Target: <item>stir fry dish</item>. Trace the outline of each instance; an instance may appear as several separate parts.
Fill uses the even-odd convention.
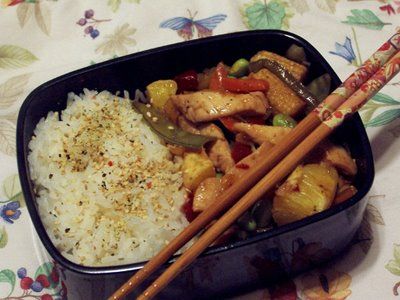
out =
[[[293,44],[284,56],[267,51],[260,51],[250,58],[240,58],[231,65],[221,62],[202,71],[188,70],[170,79],[161,79],[149,84],[144,95],[137,91],[133,105],[135,109],[141,112],[153,131],[163,138],[173,156],[182,159],[183,184],[188,192],[188,197],[182,209],[188,221],[192,221],[196,216],[217,201],[219,196],[232,186],[262,159],[268,155],[272,147],[280,142],[297,124],[300,120],[329,94],[331,78],[327,73],[310,81],[307,76],[309,66],[304,50]],[[357,165],[345,145],[336,144],[329,140],[325,140],[274,190],[266,194],[252,208],[243,215],[229,231],[229,236],[243,239],[258,232],[299,220],[327,209],[352,197],[358,191],[352,183],[357,171]]]

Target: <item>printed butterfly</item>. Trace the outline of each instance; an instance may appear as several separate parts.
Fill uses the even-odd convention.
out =
[[[211,36],[213,34],[212,30],[221,22],[224,21],[227,16],[223,14],[218,14],[204,19],[198,20],[194,20],[195,15],[196,17],[197,12],[192,16],[189,10],[189,18],[183,17],[177,17],[169,19],[161,23],[160,26],[162,28],[169,28],[177,31],[178,35],[186,40],[190,40],[193,36],[196,29],[199,38]]]

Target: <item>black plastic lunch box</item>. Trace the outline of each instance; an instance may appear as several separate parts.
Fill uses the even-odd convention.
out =
[[[239,58],[249,58],[262,49],[282,54],[294,43],[304,48],[310,63],[308,81],[325,73],[330,73],[334,89],[341,81],[326,61],[313,46],[299,36],[287,32],[274,30],[262,30],[227,34],[170,45],[118,58],[78,70],[59,77],[43,84],[30,93],[24,102],[19,113],[17,129],[17,153],[19,173],[22,189],[33,224],[45,248],[66,277],[65,281],[70,299],[103,299],[111,294],[136,271],[143,267],[145,262],[119,266],[103,267],[87,267],[75,264],[63,257],[53,245],[39,217],[33,183],[30,176],[28,160],[28,144],[32,137],[35,126],[50,111],[60,111],[66,107],[67,94],[71,92],[80,93],[84,88],[114,92],[127,90],[132,96],[136,89],[144,90],[147,84],[155,80],[171,78],[184,71],[191,69],[201,72],[204,68],[215,66],[220,60],[229,65]],[[258,234],[246,240],[223,246],[211,248],[182,273],[159,295],[159,299],[186,299],[219,298],[235,294],[254,287],[268,284],[280,276],[288,276],[313,267],[336,256],[349,244],[360,225],[367,202],[366,195],[372,185],[374,174],[373,160],[368,138],[359,115],[355,114],[352,118],[347,120],[333,135],[336,140],[347,145],[357,162],[358,172],[354,181],[359,192],[349,200],[308,218]],[[307,253],[306,246],[313,244],[314,253]],[[149,285],[152,276],[143,286]]]

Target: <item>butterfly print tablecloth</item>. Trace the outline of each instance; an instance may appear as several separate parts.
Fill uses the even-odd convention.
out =
[[[62,274],[58,273],[51,259],[45,252],[33,228],[22,196],[17,173],[15,141],[16,122],[19,108],[26,96],[41,83],[70,71],[113,58],[163,45],[225,33],[255,29],[284,29],[302,36],[319,50],[343,80],[400,26],[400,0],[367,1],[357,0],[217,0],[160,0],[88,0],[84,1],[58,0],[0,0],[0,250],[0,299],[61,299],[73,294],[64,283]],[[323,268],[316,269],[277,286],[254,291],[245,295],[238,295],[237,299],[399,299],[400,286],[400,186],[398,182],[400,135],[400,77],[395,77],[392,82],[366,104],[360,113],[367,130],[373,148],[376,170],[375,182],[369,194],[369,203],[361,226],[350,248],[344,255]]]

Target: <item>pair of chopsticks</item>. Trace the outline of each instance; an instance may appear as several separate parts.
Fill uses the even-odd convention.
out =
[[[273,188],[291,172],[315,146],[324,139],[348,117],[357,111],[389,81],[400,71],[400,32],[397,32],[386,42],[315,109],[310,113],[278,144],[272,148],[270,154],[257,165],[248,170],[248,176],[242,178],[218,197],[213,204],[204,211],[174,239],[113,294],[109,299],[121,299],[139,285],[206,226],[229,208],[209,229],[205,231],[193,245],[188,249],[136,299],[151,299],[190,264],[236,220],[246,211],[264,194]]]

